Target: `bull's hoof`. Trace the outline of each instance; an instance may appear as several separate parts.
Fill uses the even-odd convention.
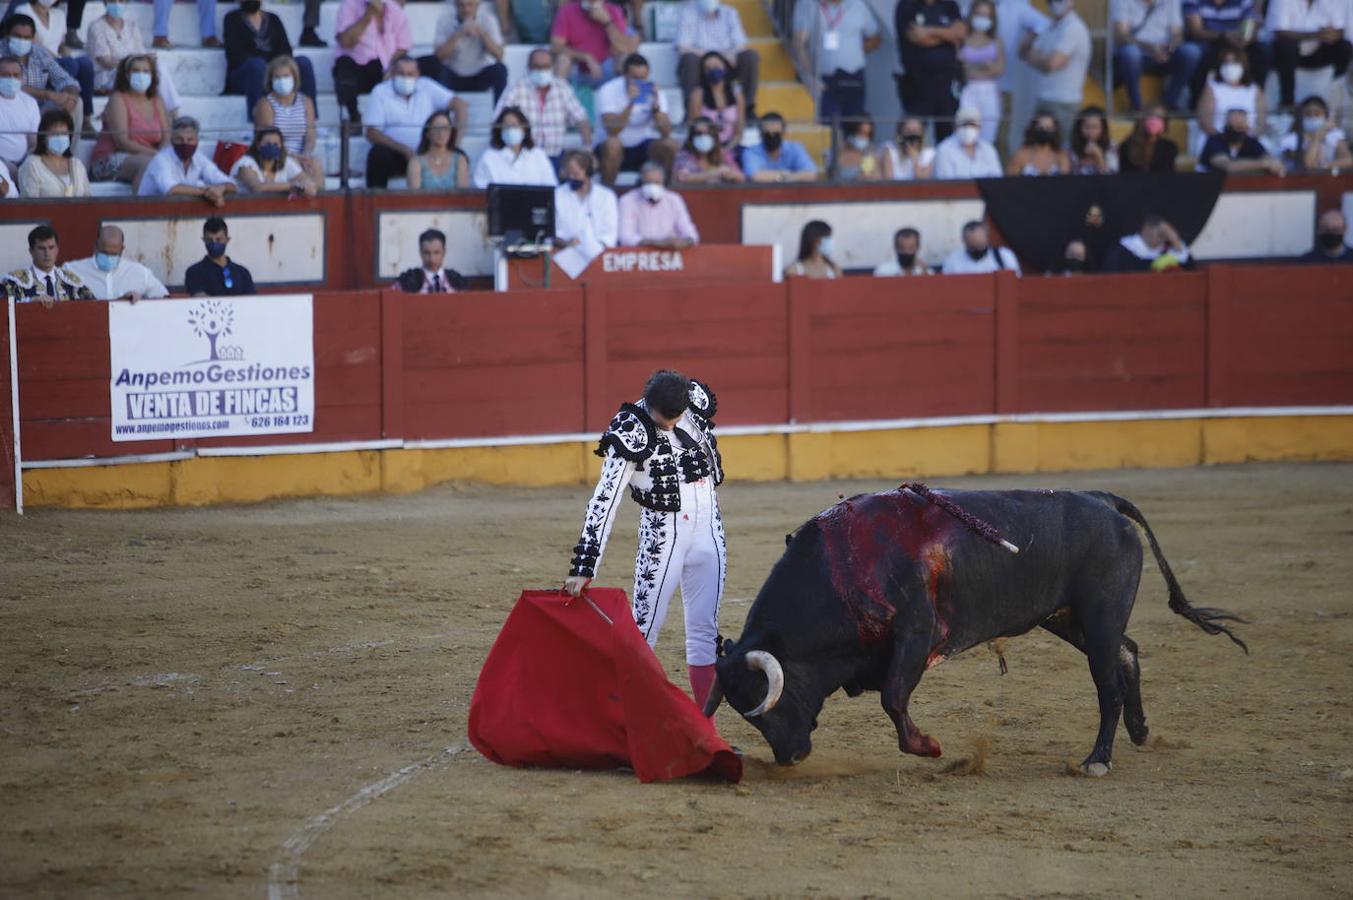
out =
[[[1082,764],[1081,769],[1084,774],[1090,777],[1103,777],[1108,775],[1111,769],[1111,763],[1096,762]]]
[[[936,740],[926,735],[922,735],[901,744],[901,750],[905,753],[931,758],[939,758],[942,754],[940,743]]]
[[[1126,725],[1130,739],[1134,745],[1141,746],[1146,742],[1149,736],[1149,729],[1144,718],[1138,722],[1127,720]]]

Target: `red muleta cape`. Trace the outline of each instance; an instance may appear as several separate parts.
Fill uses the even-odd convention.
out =
[[[701,774],[741,781],[742,762],[684,691],[668,681],[662,667],[635,625],[626,593],[619,588],[590,588],[578,599],[554,590],[523,591],[483,665],[471,705],[468,726],[469,741],[486,757],[505,766],[600,769],[630,766],[644,783]]]

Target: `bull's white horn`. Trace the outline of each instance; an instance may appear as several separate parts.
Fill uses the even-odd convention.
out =
[[[748,652],[746,656],[746,662],[748,670],[764,672],[768,680],[768,688],[765,698],[756,708],[744,714],[747,719],[759,716],[774,708],[780,699],[784,688],[784,675],[781,665],[770,652],[756,650]]]

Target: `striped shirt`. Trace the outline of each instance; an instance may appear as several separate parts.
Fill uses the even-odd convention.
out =
[[[24,86],[48,91],[63,91],[68,87],[78,87],[75,79],[65,71],[49,51],[35,42],[24,64],[23,79]]]
[[[679,48],[701,53],[716,51],[726,54],[746,46],[747,38],[737,9],[727,4],[721,4],[713,16],[707,15],[700,7],[698,0],[684,0],[680,14],[675,44]]]
[[[1183,13],[1186,19],[1194,15],[1200,16],[1203,29],[1215,33],[1225,33],[1239,30],[1245,21],[1259,19],[1253,0],[1223,0],[1219,5],[1211,0],[1184,0]]]
[[[526,116],[536,146],[552,157],[562,153],[566,129],[587,121],[587,114],[567,81],[556,77],[549,89],[543,92],[527,79],[518,80],[504,92],[495,110],[495,118],[507,107],[519,107]]]
[[[307,131],[307,118],[303,96],[297,91],[290,106],[283,106],[273,93],[266,94],[266,98],[273,111],[274,125],[281,132],[286,150],[291,153],[302,153]]]

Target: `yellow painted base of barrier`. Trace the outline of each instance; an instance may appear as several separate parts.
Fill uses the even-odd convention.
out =
[[[806,481],[836,478],[904,478],[980,474],[1010,474],[1095,469],[1170,467],[1262,461],[1353,460],[1353,416],[1279,416],[996,423],[869,430],[726,436],[719,441],[731,479],[749,481]],[[30,469],[24,473],[25,504],[32,506],[115,509],[256,502],[270,499],[383,492],[408,493],[451,480],[534,487],[585,483],[596,477],[601,462],[591,453],[594,443],[564,443],[431,449],[356,450],[292,455],[200,457],[168,462]]]

